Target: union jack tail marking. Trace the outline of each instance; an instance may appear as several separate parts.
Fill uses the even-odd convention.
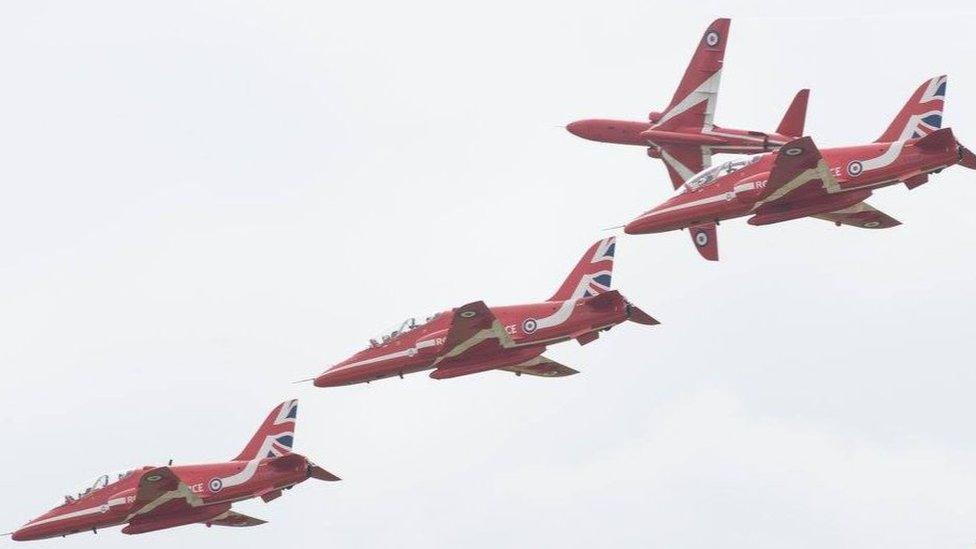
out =
[[[947,77],[943,75],[931,79],[921,84],[898,114],[884,133],[876,142],[895,142],[924,137],[941,128],[947,81]]]
[[[298,400],[289,400],[275,407],[268,416],[235,461],[249,461],[258,459],[278,457],[291,453],[294,439],[294,433],[297,416]]]
[[[583,256],[570,274],[557,291],[548,301],[565,301],[594,296],[610,290],[615,249],[615,237],[608,237],[592,245]]]

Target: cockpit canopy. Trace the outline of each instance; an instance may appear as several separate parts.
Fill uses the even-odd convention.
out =
[[[65,496],[65,501],[61,504],[68,504],[88,496],[93,493],[98,491],[127,477],[132,474],[135,470],[127,470],[127,471],[111,474],[100,475],[94,482],[86,485],[74,495],[69,494]]]
[[[689,179],[682,188],[682,192],[694,191],[709,185],[721,178],[725,176],[757,162],[761,159],[761,155],[755,155],[748,158],[729,161],[708,168],[700,172]]]
[[[382,332],[377,336],[369,340],[372,347],[376,347],[387,343],[395,339],[405,333],[411,331],[424,325],[438,317],[441,313],[436,313],[432,315],[417,317],[410,317],[391,328]]]

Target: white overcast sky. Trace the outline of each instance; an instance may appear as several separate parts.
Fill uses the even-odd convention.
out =
[[[547,353],[583,373],[557,381],[491,373],[437,382],[424,375],[334,390],[293,384],[358,350],[374,332],[404,317],[482,299],[496,305],[545,299],[590,243],[669,194],[665,169],[639,149],[582,141],[561,126],[584,116],[641,118],[667,104],[703,29],[717,16],[734,18],[716,119],[723,126],[772,131],[796,89],[812,87],[807,131],[823,147],[876,139],[921,80],[949,74],[946,124],[976,147],[976,9],[965,1],[685,2],[59,2],[34,0],[0,6],[0,285],[0,433],[8,446],[0,455],[0,531],[14,529],[99,473],[131,465],[219,461],[235,456],[273,404],[291,396],[301,399],[296,448],[343,478],[339,484],[307,482],[273,503],[247,502],[238,510],[271,521],[258,529],[211,529],[195,526],[129,538],[116,530],[36,543],[37,547],[370,547],[969,548],[976,537],[975,310],[976,173],[954,166],[918,189],[886,188],[870,201],[905,224],[888,231],[861,231],[807,219],[758,229],[736,220],[720,227],[721,263],[701,261],[684,232],[620,238],[614,285],[664,324],[655,328],[623,324],[587,347],[563,343]]]

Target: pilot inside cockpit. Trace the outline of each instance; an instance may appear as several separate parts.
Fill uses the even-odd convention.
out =
[[[707,186],[728,175],[760,160],[762,155],[755,155],[746,159],[729,161],[706,169],[688,179],[683,187],[682,192],[694,191]]]
[[[379,337],[369,339],[371,347],[377,347],[388,343],[404,333],[411,331],[426,324],[438,316],[438,314],[434,314],[426,317],[424,321],[418,321],[416,317],[411,317],[398,324],[396,328],[383,332]]]
[[[106,474],[100,476],[90,485],[83,490],[78,492],[76,496],[66,495],[65,498],[64,504],[69,504],[89,495],[90,494],[104,488],[110,484],[111,476]],[[116,481],[122,480],[130,475],[134,471],[130,470],[116,474],[117,476]]]

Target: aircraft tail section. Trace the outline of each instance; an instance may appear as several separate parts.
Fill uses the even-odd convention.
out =
[[[931,151],[937,151],[947,149],[954,146],[957,146],[957,142],[952,132],[951,128],[944,128],[935,131],[923,137],[915,142],[915,146],[922,150]]]
[[[923,137],[941,128],[947,81],[947,77],[943,75],[928,80],[919,86],[883,134],[875,142],[888,142],[905,141],[910,139]]]
[[[720,81],[721,72],[730,25],[730,19],[722,18],[713,22],[704,33],[668,108],[657,118],[654,128],[661,130],[682,129],[711,129]]]
[[[964,147],[960,145],[959,148],[959,153],[960,159],[959,164],[970,169],[976,170],[976,155],[971,151]]]
[[[951,128],[943,128],[932,133],[916,141],[915,146],[920,149],[932,152],[947,152],[954,149],[958,156],[958,163],[961,165],[970,169],[976,169],[976,155],[958,142],[953,133]],[[913,186],[909,184],[909,189]]]
[[[297,454],[288,454],[268,461],[270,467],[277,470],[296,470],[305,467],[307,477],[328,481],[339,481],[340,478],[320,467],[305,457]]]
[[[795,96],[783,117],[776,131],[777,134],[793,137],[802,137],[804,133],[805,120],[810,89],[801,89]]]
[[[294,439],[294,433],[297,416],[298,400],[289,400],[278,405],[272,410],[248,443],[238,456],[233,459],[237,461],[248,461],[260,459],[280,457],[291,453]]]
[[[612,273],[615,249],[615,237],[608,237],[593,244],[586,252],[556,292],[548,301],[565,301],[594,296],[609,291],[611,287]]]

